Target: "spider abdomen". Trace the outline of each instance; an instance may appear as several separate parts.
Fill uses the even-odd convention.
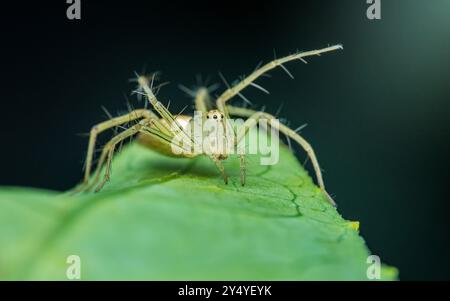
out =
[[[172,157],[185,158],[191,158],[197,156],[193,154],[183,153],[178,154],[173,151],[170,143],[161,143],[161,141],[153,135],[149,135],[144,132],[138,134],[137,138],[138,143],[161,154]],[[189,128],[189,124],[192,118],[191,116],[183,115],[177,115],[176,119],[179,125],[185,130]],[[165,119],[160,119],[161,123],[166,123]]]

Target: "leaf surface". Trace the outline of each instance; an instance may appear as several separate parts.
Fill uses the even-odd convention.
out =
[[[74,195],[34,189],[10,187],[0,187],[0,279],[66,279],[67,256],[78,255],[81,260],[81,276],[83,280],[334,280],[366,280],[368,250],[354,223],[347,221],[329,204],[303,168],[287,148],[281,146],[279,163],[272,166],[260,166],[258,156],[247,156],[247,183],[243,188],[239,183],[239,160],[231,157],[223,163],[231,179],[228,185],[224,184],[214,165],[208,158],[182,159],[166,158],[133,142],[115,157],[111,180],[101,192]],[[381,278],[391,280],[397,277],[395,268],[383,267]]]

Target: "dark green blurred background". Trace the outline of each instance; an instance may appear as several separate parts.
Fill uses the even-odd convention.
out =
[[[304,123],[309,123],[303,134],[313,145],[324,170],[328,190],[336,196],[340,211],[346,219],[361,221],[361,231],[373,253],[379,255],[383,261],[400,268],[400,279],[450,279],[450,257],[448,184],[450,123],[450,1],[440,0],[427,1],[381,0],[382,19],[373,21],[366,19],[366,0],[326,1],[214,2],[102,1],[82,1],[82,20],[68,21],[65,14],[67,5],[62,0],[52,5],[39,0],[1,6],[1,48],[2,168],[0,184],[28,186],[65,190],[79,182],[87,139],[75,134],[89,131],[92,125],[106,119],[102,105],[114,113],[127,109],[125,98],[134,87],[126,80],[147,65],[147,71],[162,71],[162,81],[171,81],[158,95],[163,102],[171,101],[171,109],[176,112],[191,102],[176,86],[180,83],[189,86],[195,84],[195,74],[209,75],[217,82],[219,69],[230,81],[251,71],[260,60],[272,60],[274,48],[279,57],[299,49],[309,50],[337,43],[344,44],[344,51],[310,59],[308,66],[298,62],[287,65],[296,80],[292,80],[281,70],[272,71],[272,79],[265,78],[257,82],[272,92],[270,96],[250,87],[244,94],[260,107],[265,105],[268,112],[275,112],[283,102],[280,117],[286,118],[294,128]],[[135,106],[141,105],[131,96],[130,101]],[[297,148],[301,161],[306,156]]]

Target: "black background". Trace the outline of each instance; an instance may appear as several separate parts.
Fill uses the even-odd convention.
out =
[[[450,279],[449,203],[447,191],[449,163],[450,111],[450,3],[446,1],[382,1],[382,20],[371,21],[366,18],[367,1],[280,1],[236,2],[104,1],[82,0],[82,20],[71,21],[66,18],[67,4],[62,0],[53,2],[33,1],[1,4],[1,157],[0,185],[28,186],[61,190],[69,189],[80,180],[87,139],[76,134],[88,132],[92,125],[106,119],[102,105],[114,113],[127,109],[126,100],[134,86],[126,81],[137,71],[162,71],[162,81],[171,81],[158,95],[163,102],[171,101],[171,110],[178,111],[191,102],[177,87],[178,83],[193,86],[196,74],[209,75],[217,82],[219,69],[230,81],[251,71],[260,60],[271,61],[274,48],[279,57],[294,51],[320,48],[337,43],[344,44],[344,51],[310,59],[310,64],[292,63],[287,66],[296,78],[292,81],[282,70],[271,72],[273,78],[257,82],[272,92],[269,96],[249,87],[244,94],[260,107],[265,105],[268,112],[275,112],[284,103],[280,116],[286,118],[294,128],[304,123],[309,125],[302,133],[313,145],[324,170],[328,190],[336,196],[340,211],[344,218],[361,221],[361,232],[373,253],[379,255],[383,261],[399,268],[401,279]],[[130,102],[135,106],[141,106],[132,95]],[[305,155],[297,148],[297,153],[302,161]]]

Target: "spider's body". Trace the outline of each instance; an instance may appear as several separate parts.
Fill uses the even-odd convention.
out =
[[[143,130],[137,136],[137,141],[141,144],[161,154],[172,157],[193,158],[202,155],[208,154],[204,152],[199,152],[187,151],[178,153],[173,151],[172,145],[165,143],[161,143],[159,137],[148,133],[147,131]],[[177,115],[175,118],[175,122],[180,126],[181,130],[187,134],[190,139],[193,139],[194,135],[193,130],[195,128],[193,116],[183,115]],[[213,123],[222,123],[225,119],[224,114],[217,110],[211,110],[202,114],[204,118]],[[213,154],[220,160],[224,160],[228,158],[227,152],[218,148]],[[205,128],[203,128],[202,137],[207,137],[210,133]],[[171,126],[163,119],[159,119],[159,121],[169,127]],[[209,141],[208,150],[214,149],[212,146],[212,141]],[[225,135],[221,135],[216,139],[221,139],[225,142]]]
[[[137,134],[140,143],[162,154],[169,156],[193,158],[199,155],[207,155],[215,164],[222,175],[224,182],[228,183],[228,179],[221,161],[227,158],[228,154],[221,150],[210,152],[191,152],[173,153],[173,141],[179,136],[192,141],[194,117],[184,115],[173,116],[166,107],[156,99],[152,87],[152,81],[143,76],[139,76],[137,80],[139,84],[139,88],[147,98],[154,110],[141,109],[132,111],[127,114],[108,120],[93,127],[91,131],[88,149],[84,181],[78,190],[89,190],[96,186],[99,191],[110,177],[112,158],[117,145],[126,139]],[[251,85],[267,93],[264,88],[253,82],[266,72],[279,66],[292,76],[283,64],[293,60],[300,60],[306,63],[304,57],[319,55],[323,53],[342,49],[342,45],[335,45],[323,49],[293,54],[270,62],[256,70],[237,84],[224,91],[215,101],[216,108],[212,108],[209,94],[207,88],[201,88],[196,91],[194,100],[196,111],[201,113],[201,118],[210,121],[223,124],[232,116],[245,117],[249,118],[242,124],[244,130],[234,133],[237,143],[242,140],[250,128],[255,127],[260,119],[264,119],[268,121],[267,125],[277,130],[298,143],[307,153],[313,165],[319,187],[333,205],[333,200],[326,192],[320,167],[314,152],[309,143],[295,131],[285,125],[278,123],[274,116],[264,112],[227,105],[226,102],[237,95],[242,96],[241,91]],[[94,178],[90,178],[96,138],[99,133],[126,123],[135,121],[138,122],[115,136],[104,146],[97,166]],[[240,153],[241,185],[245,185],[245,154]],[[101,173],[104,166],[106,166],[104,176],[100,184]],[[216,142],[226,138],[219,135]]]

